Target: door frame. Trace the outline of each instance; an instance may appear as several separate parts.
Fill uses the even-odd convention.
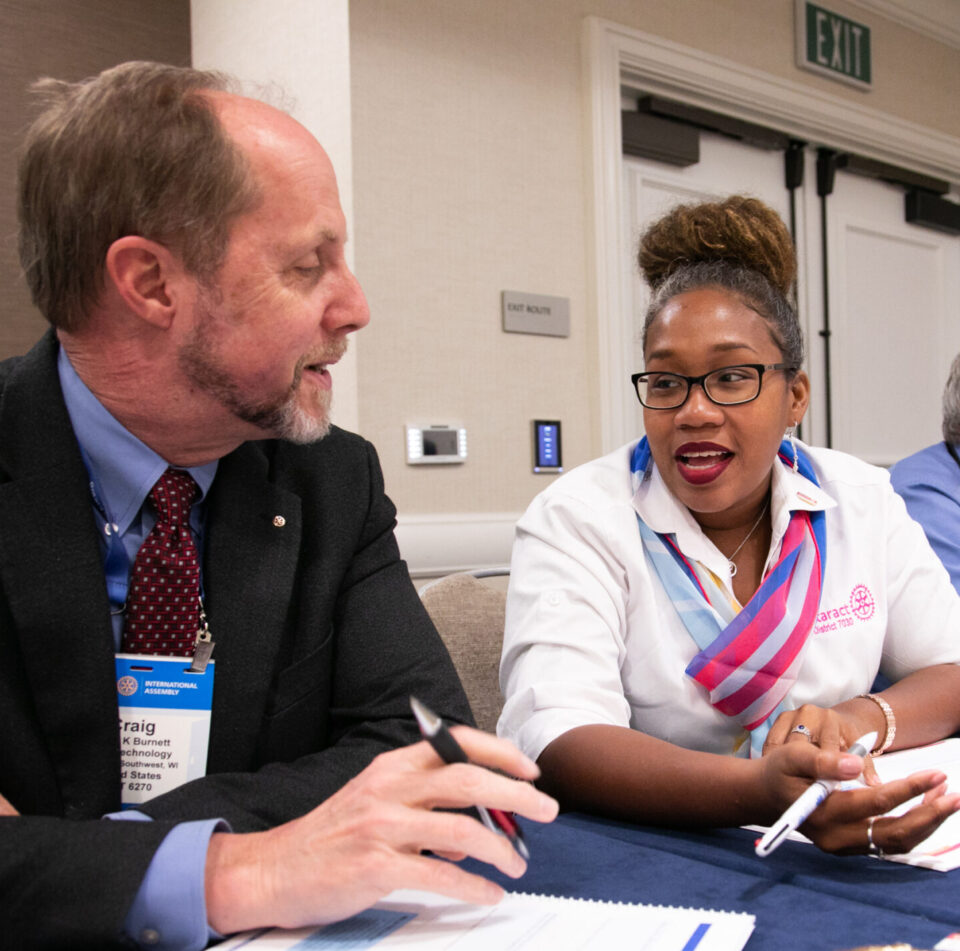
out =
[[[635,88],[781,130],[815,145],[832,147],[960,183],[960,139],[799,83],[591,15],[584,20],[582,39],[586,117],[587,220],[591,229],[588,244],[588,292],[595,314],[597,361],[597,402],[600,412],[600,451],[607,452],[633,437],[612,381],[626,379],[633,368],[627,364],[632,327],[626,309],[629,274],[624,273],[622,249],[623,210],[621,188],[621,86]]]

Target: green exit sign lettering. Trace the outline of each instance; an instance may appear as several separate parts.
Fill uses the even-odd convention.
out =
[[[801,67],[865,89],[870,89],[872,80],[871,65],[871,31],[866,25],[856,22],[806,0],[796,0],[797,65]]]

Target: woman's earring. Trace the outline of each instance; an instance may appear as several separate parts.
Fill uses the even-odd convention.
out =
[[[794,473],[798,472],[798,451],[795,439],[797,424],[795,423],[788,428],[788,436],[791,446],[793,458],[792,468]]]

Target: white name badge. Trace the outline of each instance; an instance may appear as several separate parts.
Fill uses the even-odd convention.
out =
[[[149,655],[117,654],[116,669],[121,756],[122,808],[131,808],[205,774],[209,737],[215,662],[210,662],[203,673],[189,672],[191,657],[166,658]]]

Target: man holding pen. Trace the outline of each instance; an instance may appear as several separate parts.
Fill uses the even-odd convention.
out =
[[[53,327],[28,354],[0,364],[0,778],[0,930],[14,946],[199,948],[218,935],[254,926],[321,922],[348,916],[398,886],[430,889],[475,902],[496,901],[500,888],[431,855],[474,856],[518,876],[526,866],[509,841],[465,814],[432,810],[482,805],[549,822],[557,805],[532,787],[470,764],[445,765],[418,733],[407,700],[414,693],[447,720],[467,722],[470,714],[451,664],[409,582],[392,534],[394,516],[371,445],[328,424],[332,367],[369,316],[364,295],[344,260],[345,225],[332,167],[318,142],[288,115],[230,92],[225,78],[195,71],[134,62],[79,84],[42,83],[46,106],[27,134],[19,174],[20,256],[34,301]],[[137,688],[114,655],[131,655],[134,668],[156,670],[172,657],[179,680],[215,675],[210,706],[189,716],[207,722],[199,776],[148,798],[130,801],[118,726],[118,696]],[[465,727],[453,730],[469,759],[527,781],[538,769],[509,744]]]

